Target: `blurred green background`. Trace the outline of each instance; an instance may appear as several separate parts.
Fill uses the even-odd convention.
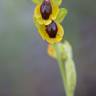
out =
[[[59,72],[58,66],[56,61],[48,56],[47,53],[47,43],[41,39],[33,23],[32,16],[35,5],[30,1],[32,0],[0,0],[0,96],[64,96],[63,86]],[[78,80],[76,89],[75,96],[96,96],[96,0],[64,0],[61,6],[67,8],[69,13],[68,14],[63,23],[63,26],[65,30],[65,39],[69,40],[73,47],[74,54],[74,58],[76,63],[77,77]]]

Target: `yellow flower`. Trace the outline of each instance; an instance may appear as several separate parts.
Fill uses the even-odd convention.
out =
[[[45,39],[48,43],[52,44],[60,42],[62,40],[64,33],[63,27],[58,23],[57,23],[53,21],[48,25],[47,26],[45,25],[41,25],[37,23],[37,25],[36,25],[39,33],[43,39],[44,41]]]
[[[36,18],[37,19],[37,21],[39,24],[44,24],[44,25],[47,25],[51,23],[52,20],[55,20],[59,12],[59,6],[57,4],[54,3],[55,2],[54,0],[43,0],[43,2],[37,4],[35,10],[34,10],[34,18]],[[54,2],[53,2],[54,1]]]

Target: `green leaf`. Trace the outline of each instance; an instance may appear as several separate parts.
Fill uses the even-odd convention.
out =
[[[42,2],[44,0],[32,0],[33,3],[38,4]]]
[[[65,62],[65,66],[66,80],[66,94],[69,96],[74,96],[74,93],[76,85],[76,73],[74,61],[71,59],[70,59]]]
[[[66,16],[68,12],[66,8],[61,8],[58,15],[57,16],[56,21],[59,23],[61,23],[64,19]]]
[[[54,4],[55,3],[56,5],[60,5],[62,2],[62,0],[52,0]]]

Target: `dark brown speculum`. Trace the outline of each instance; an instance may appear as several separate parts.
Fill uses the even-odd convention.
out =
[[[56,24],[53,20],[52,23],[46,26],[46,31],[50,38],[55,38],[58,30],[58,29]]]
[[[44,0],[44,1],[41,5],[40,10],[42,17],[42,18],[46,20],[50,18],[49,17],[52,12],[52,7],[50,1],[48,1]]]

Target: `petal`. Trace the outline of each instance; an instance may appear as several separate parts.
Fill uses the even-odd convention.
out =
[[[57,42],[56,38],[50,38],[46,32],[46,36],[45,40],[50,44],[52,44],[57,43]]]
[[[49,24],[53,21],[49,20],[51,19],[45,20],[41,17],[38,17],[40,18],[37,18],[37,22],[41,25],[44,25],[42,24],[47,25]]]
[[[52,44],[56,43],[56,42],[55,38],[50,38],[46,31],[44,27],[41,27],[40,29],[43,39],[47,41],[48,43]]]
[[[63,38],[64,34],[64,30],[62,26],[60,24],[56,25],[58,26],[58,30],[56,38],[57,42],[60,42]]]
[[[46,25],[47,25],[51,23],[53,21],[49,18],[48,20],[43,20],[45,26]]]
[[[34,17],[36,18],[40,18],[41,17],[40,8],[40,4],[38,4],[35,9],[34,12]]]
[[[46,35],[45,32],[46,34],[45,27],[44,25],[40,25],[38,28],[38,31],[43,40],[45,40],[46,36]]]
[[[53,44],[56,43],[56,39],[48,38],[46,38],[46,40],[49,44]]]
[[[50,1],[59,6],[60,4],[61,6],[62,0],[52,0]]]
[[[52,20],[55,20],[59,12],[59,7],[57,5],[53,4],[52,7],[52,11],[53,9],[51,16]]]
[[[44,19],[43,21],[42,17],[38,17],[40,18],[37,18],[37,22],[42,25],[44,24]]]

